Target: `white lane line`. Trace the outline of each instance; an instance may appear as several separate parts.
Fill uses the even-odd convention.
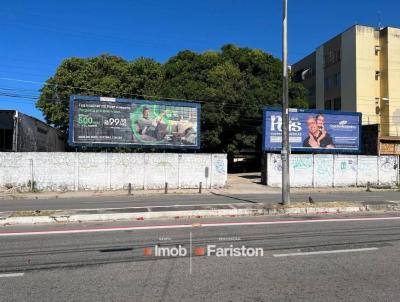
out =
[[[135,201],[133,200],[129,201],[105,201],[107,202],[101,201],[84,201],[81,203],[88,204],[96,204],[111,203],[132,203]]]
[[[16,277],[24,276],[24,273],[10,273],[6,274],[0,274],[0,278]]]
[[[124,231],[146,230],[163,229],[175,229],[200,227],[217,227],[240,226],[265,225],[295,224],[311,223],[342,222],[374,221],[400,220],[400,216],[395,217],[381,217],[359,218],[341,218],[302,220],[292,220],[270,221],[244,222],[211,223],[180,224],[174,225],[158,225],[144,226],[122,227],[96,228],[77,229],[61,230],[35,231],[0,232],[0,237],[11,236],[43,235],[62,234],[85,233],[105,232]]]
[[[348,249],[334,250],[324,251],[304,252],[291,253],[281,254],[273,254],[274,257],[282,257],[301,256],[313,255],[324,254],[343,253],[355,252],[372,251],[380,249],[376,247],[372,247],[370,248],[366,248]]]

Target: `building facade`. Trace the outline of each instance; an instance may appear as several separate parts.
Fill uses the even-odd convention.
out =
[[[47,152],[66,151],[66,142],[64,133],[52,127],[37,119],[14,110],[0,110],[0,151],[23,152]]]
[[[362,125],[379,125],[378,144],[378,153],[383,154],[400,154],[400,28],[389,27],[383,28],[377,28],[359,25],[355,25],[320,46],[312,53],[293,65],[292,70],[295,81],[302,82],[309,92],[309,102],[310,108],[326,110],[351,111],[362,112]]]

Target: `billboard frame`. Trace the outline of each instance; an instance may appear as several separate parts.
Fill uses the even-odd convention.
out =
[[[201,122],[200,124],[201,107],[200,103],[194,102],[188,102],[149,100],[145,100],[129,99],[109,97],[94,96],[70,95],[69,106],[69,115],[68,144],[72,147],[115,147],[138,148],[172,149],[179,149],[183,150],[187,149],[196,150],[200,149],[201,141]],[[73,122],[74,118],[74,102],[77,100],[91,101],[98,102],[105,102],[145,104],[154,105],[153,104],[196,108],[197,112],[197,134],[198,138],[196,144],[191,146],[167,145],[149,145],[134,143],[135,144],[117,143],[76,143],[73,141],[74,133],[74,127]]]
[[[358,116],[359,121],[358,126],[359,124],[359,140],[358,149],[352,149],[334,148],[330,149],[322,148],[290,148],[291,151],[309,153],[322,153],[326,154],[339,153],[360,154],[362,151],[362,145],[361,141],[362,137],[362,113],[358,112],[346,112],[331,110],[305,109],[297,108],[289,108],[289,117],[291,112],[298,113],[303,113],[326,114],[336,114],[354,116]],[[277,112],[282,113],[282,109],[278,107],[265,107],[261,109],[263,113],[262,116],[263,119],[262,124],[262,151],[264,152],[268,151],[275,152],[280,152],[283,147],[271,148],[265,148],[265,142],[266,134],[265,136],[266,126],[266,111],[273,111]]]

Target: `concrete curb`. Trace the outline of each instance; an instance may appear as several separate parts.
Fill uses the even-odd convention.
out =
[[[257,216],[280,215],[334,214],[362,212],[391,212],[400,211],[400,203],[396,202],[386,204],[382,204],[374,205],[361,203],[356,206],[324,207],[299,207],[287,208],[280,206],[267,206],[263,204],[234,204],[212,205],[186,206],[146,207],[140,207],[116,209],[81,210],[53,211],[52,215],[42,216],[37,215],[27,216],[18,216],[18,212],[6,212],[0,213],[0,225],[39,224],[68,223],[106,221],[119,221],[140,220],[163,219],[201,218],[222,217]]]

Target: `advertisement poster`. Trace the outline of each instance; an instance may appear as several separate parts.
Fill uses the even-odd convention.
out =
[[[295,151],[322,152],[360,152],[361,113],[355,113],[295,109],[289,109],[289,139],[291,150]],[[274,109],[266,108],[263,112],[263,142],[262,146],[264,151],[279,151],[282,147],[282,114],[280,109]]]
[[[136,100],[118,99],[102,97],[72,96],[70,103],[70,121],[69,144],[73,146],[119,146],[146,147],[187,148],[198,149],[200,145],[199,125],[200,105],[196,103],[172,102],[164,102],[144,100]]]

